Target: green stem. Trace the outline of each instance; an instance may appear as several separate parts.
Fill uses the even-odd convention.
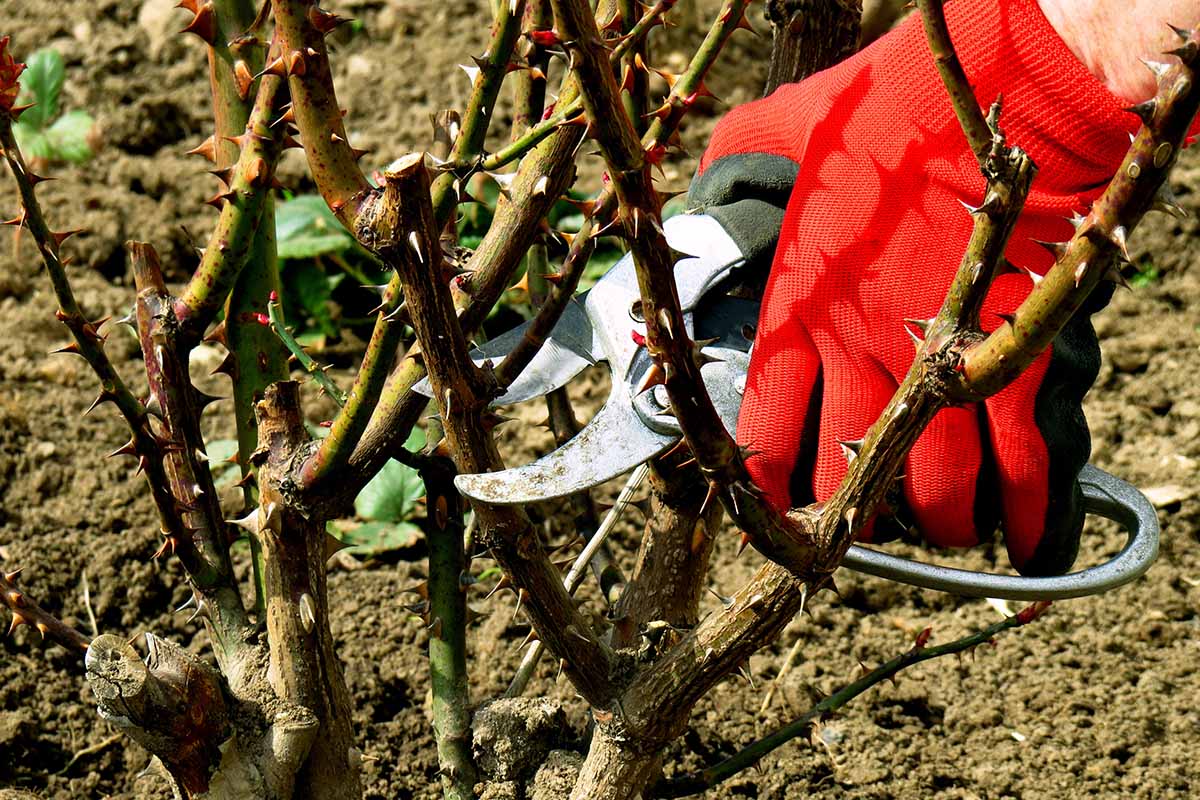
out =
[[[477,775],[471,752],[471,721],[470,688],[466,657],[466,585],[462,580],[467,567],[464,545],[463,507],[461,497],[453,486],[454,466],[444,458],[423,459],[422,476],[426,490],[428,515],[426,526],[429,545],[429,664],[431,672],[433,721],[444,795],[448,800],[471,800]]]
[[[1044,600],[986,628],[944,645],[932,646],[916,646],[884,663],[820,702],[798,719],[748,746],[733,756],[695,775],[663,781],[652,790],[651,797],[681,797],[706,791],[745,770],[782,745],[809,732],[813,723],[831,714],[870,689],[915,664],[952,654],[961,653],[990,642],[1002,632],[1028,624],[1042,615],[1050,603]]]
[[[323,481],[338,478],[360,440],[377,406],[397,350],[401,344],[405,323],[398,318],[403,299],[401,280],[398,272],[393,271],[383,295],[382,306],[354,382],[330,430],[329,436],[322,441],[317,451],[303,465],[299,478],[300,485],[317,492]]]
[[[287,97],[286,84],[277,75],[263,75],[251,115],[245,128],[241,153],[229,176],[228,190],[213,199],[221,206],[221,215],[194,275],[174,305],[185,345],[198,341],[227,297],[254,248],[255,236],[263,221],[276,163],[283,146],[283,126],[271,127]]]
[[[284,322],[281,302],[276,299],[267,303],[270,329],[287,350],[297,361],[305,372],[312,377],[340,408],[345,407],[347,396],[329,376],[325,369],[314,360],[294,338]]]
[[[917,0],[926,34],[938,71],[946,85],[953,108],[971,149],[982,166],[991,145],[992,133],[979,106],[968,78],[952,44],[943,9],[943,0]]]
[[[224,305],[223,343],[233,358],[229,365],[245,509],[257,505],[256,467],[250,457],[257,447],[258,437],[254,403],[268,384],[288,378],[287,354],[275,337],[258,322],[265,312],[269,296],[282,290],[276,251],[274,201],[269,195],[264,201],[247,256]],[[235,137],[247,130],[251,111],[249,99],[257,83],[248,77],[262,72],[267,50],[256,36],[243,36],[255,23],[256,8],[252,0],[213,0],[217,34],[207,50],[215,126],[213,155],[217,169],[233,167],[242,153]],[[256,537],[248,536],[258,617],[266,612],[261,545]]]
[[[472,93],[448,159],[450,170],[438,176],[432,187],[435,218],[440,226],[446,225],[458,203],[458,184],[464,177],[464,171],[470,169],[483,150],[484,142],[494,111],[494,107],[510,63],[516,42],[521,32],[521,24],[526,0],[498,2],[489,43],[485,56],[475,60],[479,70],[474,80]]]

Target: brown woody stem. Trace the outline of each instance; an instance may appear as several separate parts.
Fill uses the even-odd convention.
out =
[[[202,614],[213,624],[218,652],[223,658],[232,650],[240,646],[247,621],[229,554],[229,538],[212,475],[207,463],[199,421],[203,405],[212,399],[200,394],[191,384],[187,357],[188,347],[181,343],[173,311],[179,304],[167,291],[156,252],[148,243],[128,242],[128,248],[137,291],[136,309],[137,325],[150,394],[161,415],[157,442],[182,530],[176,534],[167,534],[164,551],[176,554],[195,583],[200,598]]]
[[[943,0],[917,0],[917,5],[920,10],[927,40],[938,71],[946,86],[953,109],[972,151],[982,167],[991,146],[992,133],[975,97],[974,92],[962,65],[952,44],[943,8]]]
[[[69,650],[83,651],[87,649],[91,639],[81,632],[63,622],[42,608],[15,584],[20,569],[6,574],[0,572],[0,602],[10,610],[11,618],[7,634],[10,638],[15,630],[24,624],[36,629],[43,637]]]
[[[767,0],[766,14],[772,25],[772,43],[770,64],[764,94],[768,95],[781,85],[799,81],[808,75],[832,65],[853,54],[857,48],[862,10],[861,0]]]
[[[1156,98],[1130,110],[1145,121],[1117,173],[1076,229],[1060,258],[1017,309],[1014,319],[1001,325],[983,341],[965,351],[960,383],[951,390],[953,399],[963,402],[992,394],[1012,381],[1046,348],[1087,297],[1103,281],[1118,278],[1113,269],[1119,258],[1128,260],[1127,240],[1148,210],[1178,213],[1167,179],[1200,107],[1200,89],[1196,68],[1200,29],[1190,32],[1175,52],[1182,61],[1170,67],[1160,65]]]
[[[798,567],[813,555],[803,531],[777,512],[751,483],[737,445],[725,430],[703,385],[699,347],[687,335],[674,281],[673,259],[661,228],[659,199],[652,183],[646,154],[626,116],[620,112],[618,89],[593,17],[584,3],[573,0],[553,0],[556,22],[562,37],[569,41],[589,120],[602,152],[619,204],[619,218],[633,253],[647,327],[647,348],[661,370],[673,410],[707,480],[715,482],[733,519],[754,534],[756,545],[774,561]],[[735,26],[741,16],[729,15]]]
[[[324,36],[336,25],[336,18],[320,9],[313,0],[271,0],[280,54],[267,65],[268,72],[287,76],[292,100],[292,115],[300,132],[311,172],[325,201],[348,230],[357,233],[356,223],[360,205],[371,192],[370,185],[356,162],[361,153],[350,146],[334,89]]]

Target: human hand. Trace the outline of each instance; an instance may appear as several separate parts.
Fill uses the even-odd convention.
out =
[[[777,507],[796,506],[831,496],[846,472],[842,442],[860,439],[887,403],[913,360],[913,344],[902,320],[930,318],[937,312],[968,240],[972,220],[961,204],[978,204],[985,186],[935,70],[919,21],[914,17],[861,53],[832,69],[731,112],[716,129],[689,198],[715,215],[746,186],[794,182],[764,300],[738,428],[739,441],[755,452],[746,465]],[[903,474],[903,498],[912,519],[930,542],[942,546],[972,546],[1002,524],[1011,562],[1023,574],[1058,574],[1071,568],[1084,516],[1076,475],[1089,456],[1090,442],[1080,403],[1099,370],[1099,349],[1088,317],[1105,299],[1099,298],[1064,329],[1053,346],[1014,383],[984,403],[942,410],[911,449]],[[1072,54],[1032,0],[973,4],[959,0],[945,8],[952,36],[978,98],[987,105],[1003,92],[1002,128],[1041,168],[1006,254],[1021,272],[998,277],[984,306],[983,327],[994,330],[1054,261],[1042,242],[1066,241],[1074,230],[1068,218],[1085,210],[1115,171],[1139,122]]]

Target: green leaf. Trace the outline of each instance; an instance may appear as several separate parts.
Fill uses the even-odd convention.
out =
[[[1134,275],[1129,279],[1130,285],[1137,288],[1144,288],[1152,285],[1159,281],[1161,276],[1158,269],[1151,265],[1149,268],[1140,271]]]
[[[34,103],[32,107],[23,112],[21,121],[37,130],[42,130],[58,115],[59,99],[65,76],[65,66],[61,53],[52,49],[43,49],[35,52],[28,58],[25,69],[19,77],[21,89],[18,104]]]
[[[414,547],[423,538],[423,531],[415,524],[408,522],[395,523],[375,521],[366,523],[345,531],[330,529],[330,534],[347,546],[347,550],[353,554],[368,554],[375,555],[386,552]]]
[[[423,484],[417,471],[393,459],[388,461],[384,466],[360,492],[355,501],[355,510],[358,516],[366,520],[385,522],[400,522],[411,517],[417,501],[425,492]],[[416,450],[424,445],[424,433],[419,429],[414,429],[405,443],[405,449]]]
[[[224,486],[240,478],[240,467],[227,461],[238,453],[238,442],[233,439],[219,439],[206,443],[205,452],[207,456],[210,470],[213,474],[215,483],[219,486]]]
[[[88,136],[95,121],[86,111],[74,110],[65,114],[54,122],[46,132],[55,153],[56,159],[76,163],[84,163],[94,155],[88,142]]]
[[[278,257],[282,260],[295,260],[312,258],[322,255],[343,252],[354,247],[355,241],[333,214],[320,196],[309,194],[295,197],[278,204],[276,208],[276,228]]]
[[[22,122],[18,122],[13,127],[18,146],[27,160],[40,159],[48,161],[53,159],[53,146],[46,133]]]

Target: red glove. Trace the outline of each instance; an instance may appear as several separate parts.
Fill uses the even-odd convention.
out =
[[[970,236],[971,218],[961,204],[978,205],[985,186],[934,66],[917,14],[894,31],[841,65],[732,111],[716,129],[691,194],[694,205],[712,208],[728,201],[733,183],[778,186],[787,173],[796,175],[764,299],[738,430],[738,439],[758,454],[747,461],[752,475],[778,507],[797,506],[831,496],[847,469],[839,442],[860,439],[888,402],[913,360],[914,348],[901,320],[932,317],[938,310]],[[1057,574],[1069,569],[1076,555],[1084,513],[1076,475],[1089,456],[1090,442],[1080,403],[1098,370],[1099,352],[1087,313],[1080,313],[1048,351],[1012,385],[984,403],[941,411],[911,450],[904,474],[904,499],[921,532],[936,546],[969,546],[990,535],[1001,520],[1011,561],[1024,574]],[[1072,212],[1084,213],[1118,167],[1139,122],[1070,52],[1032,0],[955,1],[946,8],[951,35],[982,106],[1004,93],[1001,125],[1011,143],[1024,148],[1041,168],[1008,250],[1010,262],[1041,275],[1054,261],[1036,242],[1069,239]],[[1025,297],[1033,284],[1027,274],[1000,277],[990,292],[982,324],[990,330]]]

